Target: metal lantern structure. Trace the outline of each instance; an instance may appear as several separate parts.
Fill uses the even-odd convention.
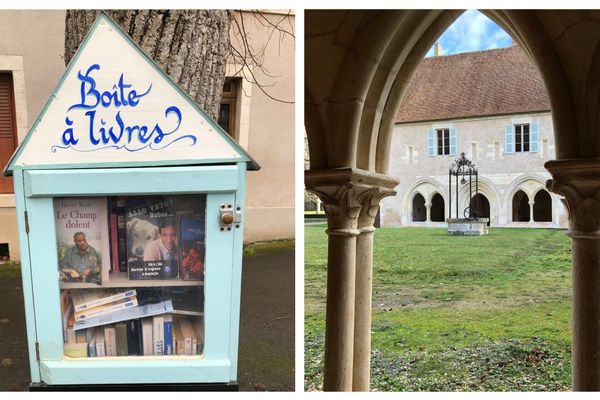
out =
[[[449,218],[452,218],[452,185],[453,177],[455,177],[456,199],[455,205],[456,219],[461,218],[459,211],[459,185],[468,185],[468,206],[463,210],[463,214],[462,218],[472,221],[479,217],[478,184],[478,172],[475,163],[466,158],[464,151],[451,165],[449,169]],[[475,207],[471,207],[471,199],[475,196],[476,202]]]

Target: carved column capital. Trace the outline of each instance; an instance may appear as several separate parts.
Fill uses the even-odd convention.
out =
[[[384,175],[352,168],[338,168],[322,170],[310,170],[305,172],[305,183],[306,189],[314,193],[323,201],[328,221],[328,234],[359,234],[359,229],[372,227],[377,211],[380,200],[385,197],[397,193],[392,189],[400,183],[397,179]]]
[[[569,216],[569,233],[572,238],[579,238],[600,239],[600,159],[574,159],[570,160],[550,161],[544,164],[554,178],[547,181],[546,185],[549,190],[560,195],[564,196]]]

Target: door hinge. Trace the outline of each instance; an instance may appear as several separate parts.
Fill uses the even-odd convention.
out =
[[[24,212],[25,224],[25,230],[28,235],[29,232],[29,227],[28,216],[28,212],[26,211]]]
[[[40,361],[39,343],[40,342],[35,342],[36,359],[38,361]]]

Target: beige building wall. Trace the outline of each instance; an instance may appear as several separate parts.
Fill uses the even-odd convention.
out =
[[[260,171],[248,173],[248,184],[245,241],[250,242],[294,238],[294,104],[276,101],[265,95],[247,73],[238,101],[237,130],[236,137],[262,167]],[[13,71],[19,142],[23,139],[65,71],[63,58],[65,11],[0,10],[0,71]],[[275,33],[267,45],[270,31],[250,13],[244,13],[249,43],[257,50],[264,51],[263,64],[267,71],[267,76],[257,66],[246,67],[246,72],[252,72],[271,98],[294,102],[294,63],[295,45],[293,37]],[[0,243],[9,243],[10,258],[17,261],[20,257],[14,195],[0,195]],[[288,11],[262,12],[263,17],[274,23],[279,21]],[[290,16],[285,28],[293,32],[294,17]],[[238,69],[238,65],[228,65],[228,73],[231,77]]]
[[[239,116],[242,120],[242,125],[237,127],[243,132],[237,134],[238,140],[261,166],[261,171],[248,173],[248,192],[246,202],[246,210],[245,241],[250,242],[294,238],[294,158],[294,85],[295,75],[294,66],[295,44],[294,38],[286,34],[282,34],[281,29],[294,33],[294,15],[287,16],[287,10],[270,12],[266,11],[262,12],[260,18],[267,18],[272,25],[280,23],[280,31],[265,26],[265,22],[252,13],[243,13],[244,23],[249,44],[259,54],[264,47],[263,61],[264,71],[258,65],[250,65],[253,74],[242,73],[244,90],[240,93],[242,106]],[[240,65],[231,65],[230,70],[239,71]],[[253,78],[262,85],[262,90],[256,83],[250,82]],[[239,45],[239,41],[234,36],[232,43]],[[232,28],[233,35],[237,32]]]
[[[512,221],[512,199],[517,190],[523,190],[532,202],[538,190],[545,190],[545,181],[551,178],[544,166],[545,162],[555,157],[554,134],[551,113],[546,113],[483,117],[454,120],[400,124],[395,126],[391,145],[390,174],[400,178],[396,196],[384,199],[381,204],[381,226],[393,226],[422,225],[445,226],[445,223],[412,222],[412,201],[417,192],[423,196],[426,204],[430,203],[434,194],[438,193],[444,198],[445,218],[448,218],[449,166],[463,151],[467,158],[475,162],[479,173],[479,191],[490,201],[491,226],[567,227],[567,213],[558,195],[548,192],[552,200],[552,222],[534,223]],[[529,152],[505,153],[505,125],[539,123],[539,152]],[[427,155],[427,129],[457,128],[457,155]],[[462,212],[468,205],[468,192],[463,189],[459,191],[459,217],[463,217]],[[454,181],[452,187],[452,217],[455,218],[456,191]]]
[[[19,142],[23,139],[64,72],[65,68],[62,56],[64,49],[64,29],[65,11],[1,10],[0,15],[0,72],[12,72],[13,77],[17,127]],[[18,260],[20,256],[14,195],[0,194],[0,243],[8,243],[11,260]]]

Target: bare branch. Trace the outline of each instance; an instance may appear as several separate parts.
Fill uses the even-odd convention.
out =
[[[295,39],[293,32],[292,14],[291,11],[274,21],[273,21],[258,10],[251,10],[254,20],[254,24],[260,30],[268,29],[266,33],[267,38],[262,47],[258,49],[253,48],[251,41],[251,36],[247,29],[243,10],[236,10],[237,18],[233,18],[232,22],[232,26],[235,32],[232,36],[237,39],[237,43],[230,43],[230,57],[234,65],[238,65],[235,75],[241,76],[248,81],[254,84],[269,98],[275,101],[288,104],[294,104],[294,101],[289,101],[277,98],[266,90],[267,88],[276,86],[276,83],[268,84],[264,81],[280,77],[272,73],[265,65],[266,52],[275,34],[278,33],[279,49],[279,54],[281,50],[281,43],[288,37]],[[260,72],[264,77],[259,79],[256,74],[255,70]],[[286,22],[289,26],[289,29],[285,26]]]

